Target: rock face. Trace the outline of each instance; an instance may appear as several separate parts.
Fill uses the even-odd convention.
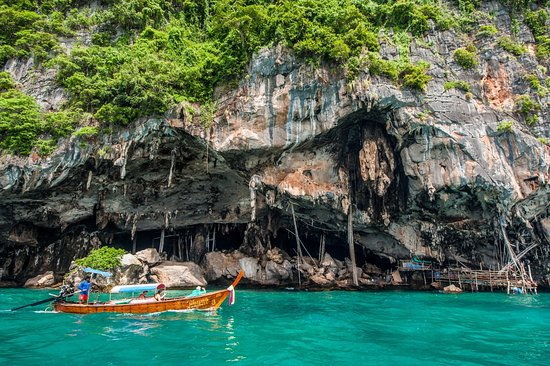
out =
[[[49,271],[45,273],[31,278],[25,282],[24,287],[47,287],[51,286],[55,284],[55,280],[53,271]]]
[[[181,287],[206,286],[207,284],[203,276],[201,268],[196,264],[192,262],[186,262],[182,263],[176,262],[165,262],[151,269],[151,273],[158,279],[157,282],[164,283],[168,288]]]
[[[517,252],[534,245],[525,257],[539,280],[550,273],[549,242],[550,148],[536,140],[533,134],[550,137],[548,96],[540,98],[539,124],[530,131],[513,109],[513,97],[531,92],[522,79],[526,69],[538,65],[532,53],[515,58],[486,41],[479,40],[479,64],[474,70],[464,70],[452,60],[452,52],[462,46],[459,37],[451,31],[426,33],[424,43],[410,44],[411,60],[428,60],[432,78],[425,93],[396,86],[386,78],[370,75],[367,68],[351,81],[342,70],[326,63],[316,67],[301,62],[283,46],[264,50],[254,57],[245,79],[234,90],[217,95],[218,112],[211,126],[206,128],[178,108],[163,118],[137,121],[131,128],[85,142],[68,139],[53,156],[40,161],[2,157],[0,163],[0,269],[4,280],[20,281],[47,270],[66,271],[71,260],[102,244],[139,249],[162,247],[168,259],[200,263],[209,282],[232,276],[243,267],[249,281],[267,285],[297,282],[295,223],[306,257],[324,258],[321,267],[309,264],[300,270],[319,286],[349,277],[353,268],[337,264],[349,256],[347,240],[348,215],[350,211],[358,266],[391,273],[399,259],[421,254],[442,261],[460,261],[473,266],[497,267],[505,261],[505,242],[512,242]],[[471,96],[443,86],[449,80],[465,80],[472,86]],[[156,276],[179,276],[179,284],[189,280],[173,273],[176,264],[156,266]],[[499,132],[499,123],[514,119],[513,132]],[[396,50],[384,43],[381,51],[388,59],[396,58]],[[509,22],[502,13],[496,12],[499,22]],[[204,285],[199,275],[189,282]],[[241,250],[230,255],[215,252]],[[158,259],[145,260],[153,266]],[[282,249],[286,256],[273,250]]]

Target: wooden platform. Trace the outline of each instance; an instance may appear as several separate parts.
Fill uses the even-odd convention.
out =
[[[531,281],[524,281],[519,275],[512,271],[480,270],[474,270],[466,268],[451,268],[432,272],[432,280],[439,283],[444,286],[452,284],[466,290],[469,289],[473,291],[492,291],[496,289],[500,290],[505,289],[508,293],[513,287],[523,288],[525,292],[536,292],[537,284]]]

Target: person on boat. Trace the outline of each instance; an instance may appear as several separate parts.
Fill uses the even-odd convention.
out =
[[[79,284],[78,289],[80,290],[79,301],[80,305],[83,302],[87,303],[88,299],[88,295],[91,287],[90,276],[86,276],[84,280]]]
[[[206,290],[200,286],[198,286],[186,297],[190,297],[199,296],[207,292],[206,291]]]
[[[143,291],[138,297],[138,299],[143,300],[145,299],[148,292],[147,290]]]
[[[159,301],[163,300],[165,296],[164,289],[160,289],[155,293],[154,298],[155,300]]]

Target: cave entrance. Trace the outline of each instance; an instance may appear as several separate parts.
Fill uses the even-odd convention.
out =
[[[324,253],[328,253],[332,258],[343,262],[345,259],[350,257],[349,248],[346,237],[347,233],[343,232],[336,233],[342,235],[335,235],[335,233],[330,233],[315,231],[299,231],[300,239],[305,246],[306,250],[302,247],[302,255],[307,256],[311,255],[314,259],[319,259],[322,248],[321,239],[323,235],[325,236]],[[277,231],[277,235],[272,238],[272,245],[281,249],[291,256],[297,256],[296,243],[294,232],[285,228],[281,228]],[[360,267],[367,262],[367,257],[365,253],[359,245],[355,245],[355,250],[356,264]]]
[[[180,261],[190,261],[190,253],[195,242],[197,234],[201,233],[204,237],[206,252],[213,251],[234,250],[239,248],[243,242],[246,225],[242,224],[237,224],[233,225],[201,225],[174,230],[151,230],[137,231],[134,236],[134,240],[132,240],[130,232],[121,232],[113,234],[111,247],[121,248],[128,252],[133,253],[149,248],[155,248],[159,253],[163,252],[169,260]]]
[[[375,266],[380,269],[382,273],[392,272],[397,269],[398,263],[390,258],[376,253],[364,247],[363,248],[362,252],[364,255],[364,262]]]

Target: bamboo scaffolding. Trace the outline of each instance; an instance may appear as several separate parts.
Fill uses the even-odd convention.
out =
[[[348,240],[350,256],[351,261],[352,265],[352,274],[353,282],[354,286],[358,286],[358,280],[356,268],[356,262],[354,244],[353,223],[352,206],[350,203],[348,214]]]
[[[291,211],[292,213],[295,232],[296,243],[297,247],[297,256],[298,254],[297,264],[298,274],[299,286],[301,289],[301,281],[300,266],[302,255],[300,241],[299,237],[298,230],[295,213],[293,203],[291,203]]]

